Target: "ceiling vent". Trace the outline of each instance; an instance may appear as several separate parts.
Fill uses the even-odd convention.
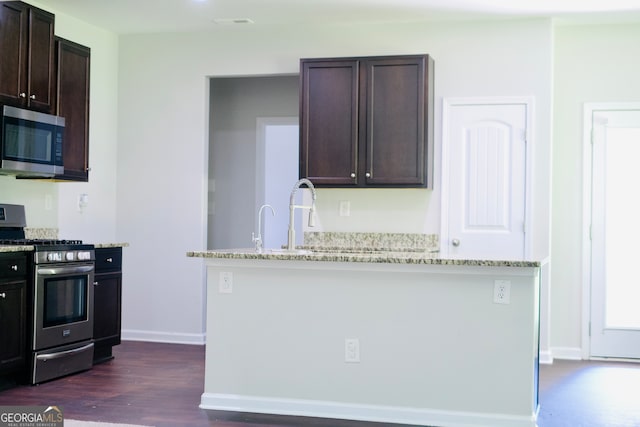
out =
[[[217,24],[223,25],[244,24],[252,24],[255,22],[254,21],[248,18],[223,18],[219,19],[214,19],[213,22]]]

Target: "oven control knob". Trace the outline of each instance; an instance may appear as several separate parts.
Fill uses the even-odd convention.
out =
[[[49,252],[51,253],[47,253],[47,261],[61,261],[62,259],[61,254],[58,252]]]
[[[67,252],[65,256],[66,260],[69,261],[73,261],[74,259],[74,253],[72,252]]]
[[[83,251],[85,252],[78,252],[77,255],[78,260],[90,260],[91,258],[91,253],[89,252]]]

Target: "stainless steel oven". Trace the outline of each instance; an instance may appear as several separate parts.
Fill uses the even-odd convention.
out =
[[[25,239],[26,218],[24,205],[0,204],[0,245],[25,245],[34,247],[30,264],[31,270],[28,291],[29,335],[25,341],[29,342],[28,353],[30,357],[28,381],[35,384],[91,368],[93,364],[94,287],[95,253],[94,246],[75,240]]]
[[[33,318],[31,380],[33,384],[72,373],[91,368],[93,361],[93,326],[95,253],[92,245],[72,244],[36,245],[34,256]]]

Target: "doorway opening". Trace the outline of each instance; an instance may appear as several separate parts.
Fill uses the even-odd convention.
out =
[[[208,224],[207,249],[249,248],[253,246],[252,233],[256,232],[259,203],[264,199],[264,188],[258,189],[259,183],[265,182],[264,159],[258,159],[259,127],[264,118],[276,118],[280,121],[298,117],[299,100],[298,95],[298,75],[284,75],[280,76],[222,77],[210,78],[209,146]],[[277,214],[278,219],[289,218],[286,210]],[[290,191],[297,178],[286,185],[286,190]],[[298,163],[296,158],[294,165],[297,174]],[[265,216],[271,216],[270,212],[265,212]],[[279,153],[280,158],[286,154]]]
[[[640,227],[637,223],[636,213],[640,204],[628,190],[640,177],[640,173],[634,161],[636,155],[640,155],[640,103],[627,104],[585,104],[585,227],[584,252],[585,264],[585,292],[588,296],[585,306],[585,347],[582,351],[587,358],[609,358],[640,359],[640,315],[637,306],[640,294],[635,268],[634,244],[640,237]]]

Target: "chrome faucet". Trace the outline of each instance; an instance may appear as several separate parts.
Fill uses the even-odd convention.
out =
[[[296,208],[303,209],[309,209],[308,227],[315,227],[315,211],[316,191],[312,182],[305,178],[303,178],[296,182],[293,188],[290,196],[289,213],[288,239],[287,250],[292,251],[295,249],[294,212]],[[312,202],[310,206],[302,205],[295,205],[294,197],[297,191],[304,183],[311,191],[312,195]]]
[[[262,218],[262,213],[265,208],[269,208],[272,212],[272,216],[275,216],[275,211],[271,205],[265,204],[260,207],[258,214],[258,224],[257,237],[255,233],[252,233],[252,240],[255,245],[255,249],[257,253],[262,253],[263,249],[263,242],[261,234],[261,230],[262,226],[261,222]]]

